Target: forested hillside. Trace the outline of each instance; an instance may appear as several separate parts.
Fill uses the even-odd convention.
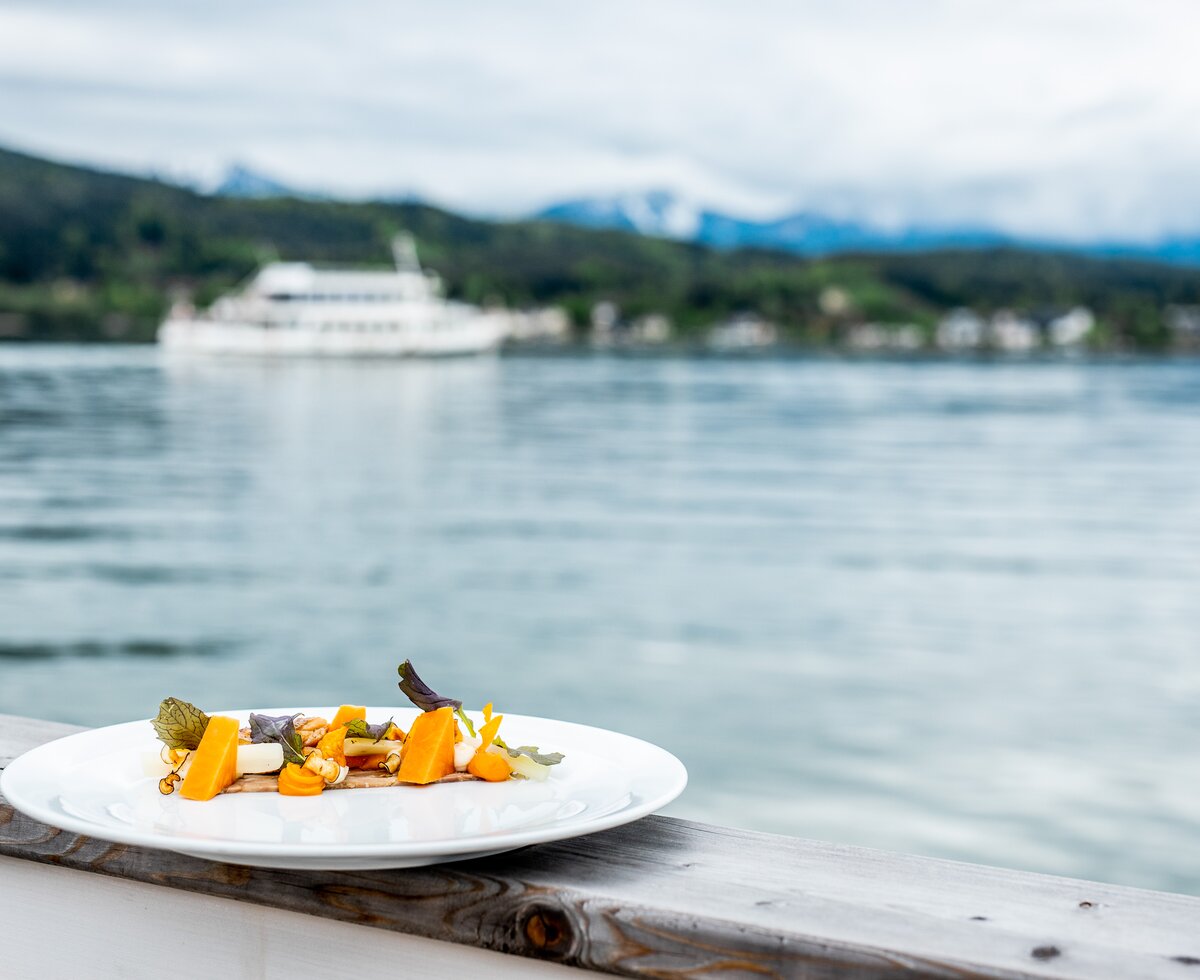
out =
[[[104,173],[0,150],[0,336],[16,339],[148,340],[173,295],[187,293],[203,306],[270,257],[380,266],[390,262],[388,242],[402,228],[416,235],[424,264],[442,274],[452,294],[475,302],[500,301],[511,305],[562,304],[581,326],[595,301],[612,300],[626,316],[655,312],[669,316],[683,337],[735,312],[752,311],[778,323],[789,340],[816,343],[831,341],[853,321],[929,324],[949,308],[1036,310],[1086,304],[1100,319],[1099,341],[1110,346],[1153,348],[1169,342],[1163,312],[1169,304],[1200,304],[1200,275],[1194,269],[1138,262],[1095,260],[1066,254],[1004,250],[844,256],[814,260],[766,251],[725,252],[638,235],[533,221],[502,223],[468,219],[425,205],[278,199],[253,200],[208,196],[158,181]],[[818,301],[827,286],[837,286],[850,303],[833,314]]]

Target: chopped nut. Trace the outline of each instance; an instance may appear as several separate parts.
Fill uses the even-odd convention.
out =
[[[306,759],[303,768],[319,774],[328,782],[333,782],[339,779],[342,767],[334,760],[325,758],[319,750],[313,750]]]
[[[305,730],[299,733],[302,737],[305,746],[312,746],[317,744],[327,731],[327,727],[319,727],[317,728]]]

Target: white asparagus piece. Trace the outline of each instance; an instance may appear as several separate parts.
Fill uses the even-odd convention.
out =
[[[283,748],[277,743],[261,743],[238,745],[235,767],[238,776],[248,773],[268,773],[278,771],[283,766]],[[142,755],[142,769],[145,776],[160,779],[175,770],[175,765],[166,763],[163,758],[165,754],[161,747],[157,750],[145,750]],[[191,762],[190,755],[179,770],[180,775],[186,776]]]
[[[235,767],[238,776],[248,773],[268,773],[277,771],[282,767],[284,759],[283,748],[278,742],[238,745]]]
[[[496,752],[504,755],[511,767],[514,773],[521,775],[528,779],[536,781],[543,781],[547,779],[550,773],[550,767],[538,763],[523,754],[515,757],[496,746],[490,746],[488,751]]]
[[[361,756],[381,754],[385,755],[393,751],[400,751],[404,742],[396,740],[374,740],[369,738],[347,737],[344,743],[344,754],[348,756]]]

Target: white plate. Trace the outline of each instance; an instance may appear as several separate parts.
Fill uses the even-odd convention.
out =
[[[583,835],[628,823],[663,807],[683,791],[688,777],[680,760],[659,747],[625,735],[574,723],[506,714],[501,733],[510,745],[531,744],[566,755],[546,781],[475,782],[333,791],[309,798],[285,797],[275,793],[230,794],[202,803],[159,794],[156,779],[142,773],[142,752],[159,746],[148,720],[86,731],[42,745],[19,757],[0,774],[0,791],[13,807],[42,822],[91,837],[238,864],[295,869],[363,869],[412,867],[484,856],[528,845]],[[367,717],[374,722],[392,717],[406,730],[417,709],[371,707]],[[274,715],[298,712],[332,718],[331,708],[256,709]],[[247,721],[248,711],[217,712]]]

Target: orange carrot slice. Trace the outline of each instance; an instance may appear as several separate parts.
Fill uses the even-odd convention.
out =
[[[468,772],[484,780],[496,782],[507,780],[512,771],[511,767],[506,758],[501,755],[481,750],[476,752],[468,764]]]
[[[278,780],[278,790],[281,795],[298,796],[312,796],[319,795],[325,787],[325,779],[319,774],[290,762],[280,773]]]
[[[452,709],[447,706],[422,714],[414,721],[406,739],[400,768],[397,774],[398,781],[422,784],[426,784],[454,773],[454,718]]]
[[[335,760],[339,766],[347,765],[346,757],[344,751],[346,732],[346,727],[331,727],[323,737],[317,742],[317,748],[325,758]]]
[[[504,716],[502,715],[489,715],[488,721],[480,728],[478,734],[481,739],[481,745],[479,751],[486,749],[492,742],[497,733]]]
[[[180,788],[181,797],[193,800],[210,800],[232,784],[237,777],[236,768],[239,722],[232,718],[217,716],[211,718],[198,746],[193,754],[189,770]]]

